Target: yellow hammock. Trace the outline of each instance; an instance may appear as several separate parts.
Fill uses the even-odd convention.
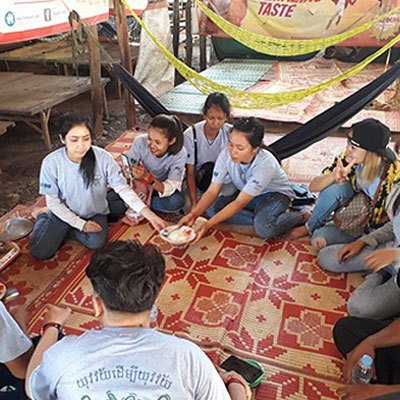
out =
[[[291,103],[297,101],[314,94],[359,72],[367,65],[390,48],[400,40],[400,34],[376,52],[368,57],[360,63],[354,66],[342,74],[338,76],[311,88],[279,93],[255,93],[247,92],[224,86],[216,83],[206,78],[190,68],[177,58],[158,41],[139,17],[134,12],[127,3],[126,0],[122,1],[136,20],[177,70],[186,79],[202,93],[207,95],[214,92],[222,92],[227,95],[233,107],[244,109],[267,109]]]
[[[375,19],[360,26],[343,33],[324,38],[301,40],[292,40],[280,39],[261,35],[243,29],[227,21],[218,15],[205,5],[199,0],[195,0],[197,5],[205,15],[213,21],[218,27],[237,41],[254,50],[261,53],[277,56],[293,56],[307,54],[335,44],[339,43],[368,29],[378,22],[395,13],[400,11],[400,6],[399,6]]]

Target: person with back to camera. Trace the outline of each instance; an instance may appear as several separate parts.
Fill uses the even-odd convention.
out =
[[[79,336],[69,335],[56,343],[58,333],[68,317],[69,311],[53,305],[50,309],[50,316],[46,315],[42,337],[32,357],[27,374],[27,392],[36,400],[52,399],[69,400],[73,399],[92,400],[111,398],[115,399],[129,398],[166,400],[170,399],[195,400],[228,400],[229,396],[222,380],[210,360],[198,346],[184,339],[158,332],[150,328],[150,313],[165,277],[165,261],[159,249],[151,244],[143,245],[136,241],[112,241],[93,256],[85,272],[93,288],[93,303],[96,316],[102,325],[102,329],[88,331]],[[240,389],[242,385],[232,381],[236,389]],[[243,396],[234,399],[247,399]]]
[[[228,148],[224,149],[218,158],[215,166],[211,185],[201,198],[198,204],[184,217],[179,221],[180,225],[192,225],[198,217],[206,211],[210,219],[199,226],[196,231],[198,240],[205,234],[208,229],[219,223],[224,221],[235,224],[253,225],[256,233],[261,238],[270,239],[283,234],[294,227],[304,223],[306,215],[301,212],[288,212],[289,205],[295,196],[287,177],[275,155],[263,145],[264,131],[263,127],[257,119],[251,117],[239,119],[234,125],[230,135]],[[223,184],[232,182],[237,192],[230,196],[219,195]]]
[[[180,211],[184,204],[184,199],[181,193],[182,183],[184,177],[186,157],[186,150],[183,146],[184,142],[181,122],[177,117],[161,114],[153,118],[148,129],[148,133],[138,136],[133,143],[129,155],[129,161],[131,165],[131,170],[134,178],[143,179],[154,188],[150,207],[158,211],[174,213]]]
[[[30,237],[30,251],[33,256],[40,259],[46,259],[52,257],[67,237],[73,238],[90,249],[97,249],[102,247],[108,239],[107,215],[125,208],[121,200],[115,201],[115,193],[108,193],[108,184],[133,209],[141,214],[159,231],[168,225],[147,207],[127,184],[121,169],[110,153],[103,149],[92,145],[92,127],[91,120],[87,115],[76,113],[69,113],[62,118],[59,131],[60,139],[65,146],[47,155],[42,163],[39,182],[39,193],[45,195],[48,209],[39,213],[32,233]]]
[[[221,151],[227,147],[232,126],[226,122],[230,114],[230,106],[228,98],[222,93],[215,92],[209,95],[206,100],[203,107],[203,120],[186,129],[184,133],[185,147],[187,151],[186,172],[186,178],[189,195],[192,208],[197,204],[197,188],[203,194],[208,188],[211,182],[214,165]]]
[[[327,246],[343,243],[353,242],[357,238],[339,229],[331,219],[332,213],[351,200],[356,193],[361,191],[370,199],[373,209],[368,225],[370,230],[378,228],[389,220],[384,209],[386,199],[394,185],[400,181],[400,165],[394,152],[388,147],[391,134],[389,128],[379,121],[369,118],[352,125],[348,138],[346,149],[341,155],[335,158],[332,164],[324,169],[321,175],[312,180],[308,188],[312,191],[320,193],[311,216],[305,225],[293,229],[286,237],[292,239],[311,234],[313,248],[318,252]]]

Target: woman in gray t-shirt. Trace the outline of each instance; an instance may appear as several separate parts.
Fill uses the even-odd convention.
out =
[[[184,201],[181,191],[182,182],[184,177],[184,171],[186,159],[186,150],[183,146],[183,135],[181,123],[177,117],[161,114],[153,118],[151,122],[147,133],[136,138],[133,143],[129,155],[129,160],[133,177],[145,181],[154,188],[151,203],[151,208],[155,210],[166,212],[177,212],[183,207]]]
[[[296,226],[304,222],[304,214],[297,212],[287,212],[294,194],[289,181],[278,160],[263,144],[264,130],[259,121],[252,117],[239,119],[234,125],[230,135],[228,148],[224,149],[219,156],[215,165],[212,182],[209,188],[189,214],[180,220],[180,224],[193,224],[195,219],[206,211],[210,219],[197,228],[197,241],[201,238],[208,229],[221,222],[226,221],[234,224],[253,225],[256,233],[260,238],[269,239],[281,235]],[[220,194],[223,185],[231,182],[237,190],[232,196],[225,196]]]
[[[73,238],[88,248],[95,249],[101,248],[108,239],[107,216],[111,210],[112,206],[107,197],[109,185],[134,211],[142,214],[158,231],[168,225],[147,207],[127,184],[121,169],[110,153],[96,146],[92,146],[91,135],[91,121],[88,116],[76,113],[70,113],[63,117],[59,133],[61,141],[65,146],[51,153],[43,160],[40,173],[39,192],[46,196],[47,209],[39,213],[30,239],[30,251],[33,256],[40,259],[46,259],[52,257],[67,237]]]
[[[186,172],[186,180],[192,208],[197,204],[197,189],[204,193],[211,182],[214,165],[221,151],[227,147],[230,133],[232,126],[226,122],[230,113],[230,104],[228,99],[225,94],[216,92],[208,96],[203,107],[203,115],[204,119],[190,127],[184,132],[184,145],[187,151]]]

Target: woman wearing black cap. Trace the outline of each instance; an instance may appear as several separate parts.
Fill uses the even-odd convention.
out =
[[[291,231],[288,238],[296,238],[308,234],[312,234],[312,244],[315,250],[319,251],[328,245],[353,242],[356,238],[339,229],[330,218],[333,212],[348,202],[357,192],[361,191],[374,203],[368,229],[375,229],[383,225],[388,219],[384,208],[386,199],[394,184],[400,181],[400,164],[397,160],[395,154],[388,146],[391,134],[389,128],[378,120],[372,119],[366,119],[353,125],[349,134],[346,149],[341,155],[335,158],[332,164],[324,169],[321,175],[313,179],[309,186],[310,190],[320,194],[311,217],[306,224]]]

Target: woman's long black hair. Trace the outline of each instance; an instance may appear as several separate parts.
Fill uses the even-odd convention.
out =
[[[281,161],[277,153],[271,148],[263,144],[264,134],[264,128],[257,118],[253,117],[249,117],[247,118],[240,118],[233,124],[233,129],[239,131],[245,135],[250,145],[254,148],[259,147],[268,151],[275,157],[281,165]]]
[[[92,121],[91,117],[86,114],[84,114],[77,112],[70,112],[63,115],[60,119],[60,124],[59,133],[64,140],[70,130],[77,126],[85,126],[88,130],[91,136],[93,128]],[[83,158],[80,163],[79,171],[83,178],[87,189],[93,182],[95,175],[96,160],[94,152],[91,146],[90,148]]]

